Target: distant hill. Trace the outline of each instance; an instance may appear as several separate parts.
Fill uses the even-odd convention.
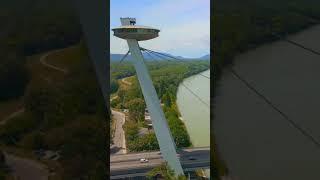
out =
[[[208,60],[210,59],[210,54],[206,54],[208,55],[205,55],[199,58],[199,59]]]
[[[170,60],[175,60],[175,59],[163,56],[160,57],[156,55],[151,55],[147,53],[144,52],[142,53],[145,60],[150,61],[154,60],[154,59],[158,61],[172,59]],[[210,54],[197,58],[187,58],[180,56],[174,56],[170,54],[166,53],[163,53],[169,56],[172,56],[178,59],[185,60],[196,60],[194,59],[203,60],[209,60],[210,58]],[[123,58],[124,54],[110,54],[110,60],[113,61],[119,61]],[[126,60],[130,60],[132,58],[129,54],[127,58],[126,56]]]

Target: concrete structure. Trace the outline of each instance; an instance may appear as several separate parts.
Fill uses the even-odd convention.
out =
[[[161,107],[160,102],[144,61],[138,42],[139,41],[147,40],[152,39],[158,37],[159,30],[150,27],[140,26],[135,25],[136,20],[133,18],[121,18],[121,22],[122,26],[112,29],[114,32],[114,36],[127,40],[128,46],[132,56],[133,57],[132,62],[136,71],[137,77],[138,78],[147,107],[150,114],[153,126],[160,148],[161,153],[165,161],[167,161],[169,166],[175,171],[176,175],[184,175],[183,170],[180,162],[177,156],[175,143],[173,139],[163,112]]]

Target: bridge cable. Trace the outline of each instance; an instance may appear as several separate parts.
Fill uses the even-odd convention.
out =
[[[310,139],[314,144],[320,148],[320,142],[317,141],[315,137],[314,137],[305,130],[298,124],[289,118],[289,116],[287,115],[273,104],[270,100],[256,89],[248,82],[237,73],[234,69],[230,68],[229,71],[238,79],[243,83],[245,84],[245,86],[251,90],[267,103],[269,105],[277,112],[286,120],[296,129],[302,134],[306,137]]]
[[[279,38],[284,40],[286,42],[296,46],[303,49],[308,51],[314,54],[319,55],[320,55],[320,52],[314,50],[310,48],[306,47],[305,46],[294,41],[288,39],[279,35],[277,35],[274,33],[272,33],[272,35]]]
[[[210,108],[210,105],[207,103],[200,97],[188,87],[182,82],[183,83],[179,83],[188,90],[191,94],[195,96],[198,100],[209,108]],[[151,55],[149,56],[152,57],[154,56],[150,56],[152,55],[156,55],[154,53],[150,52],[149,52],[147,50],[145,51],[149,54],[150,53]],[[152,58],[152,60],[154,60],[158,62],[160,61],[157,60]],[[141,49],[144,50],[145,50],[145,49]]]
[[[113,70],[113,72],[117,71],[117,69],[118,71],[121,64],[126,58],[129,54],[130,53],[129,49],[126,54],[121,58],[119,62]]]
[[[145,52],[149,55],[150,58],[151,56],[151,60],[155,61],[160,63],[160,61],[158,61],[155,57],[154,59],[154,54],[151,53],[146,50],[142,50]]]
[[[155,53],[153,54],[161,58],[162,58],[160,55],[167,57],[169,57],[173,59],[177,60],[181,62],[185,62],[184,60],[173,56],[158,52],[147,49],[141,47],[141,50],[148,51],[151,53]],[[211,78],[207,76],[202,74],[203,73],[199,73],[199,75],[208,79],[209,79]],[[169,60],[171,59],[166,59],[166,60],[174,62],[175,61]]]
[[[191,93],[200,101],[209,108],[210,108],[210,105],[203,100],[195,93],[182,82],[181,85],[183,86]]]
[[[184,60],[171,56],[166,54],[153,51],[148,49],[142,48],[140,49],[143,50],[151,52],[149,53],[154,53],[154,55],[157,55],[155,56],[162,58],[160,59],[164,58],[160,56],[161,55],[166,57],[169,57],[173,59],[177,60],[181,62],[185,62]],[[208,79],[209,79],[211,78],[207,76],[202,74],[203,73],[200,73],[198,74]],[[169,59],[165,59],[168,61],[175,62]],[[157,54],[161,54],[159,55]]]

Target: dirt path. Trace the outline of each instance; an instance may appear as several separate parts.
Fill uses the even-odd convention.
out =
[[[112,114],[115,120],[115,130],[113,140],[113,144],[110,149],[110,153],[115,154],[126,154],[127,152],[126,148],[125,135],[122,125],[123,126],[125,122],[125,115],[124,113],[113,110],[112,109]]]
[[[2,125],[6,124],[6,122],[16,116],[17,116],[25,111],[25,109],[23,108],[20,109],[12,113],[5,118],[1,121],[0,120],[0,125]]]
[[[16,180],[48,180],[49,172],[44,164],[35,161],[31,159],[19,157],[15,155],[4,152],[6,160],[7,165],[12,169],[12,174]],[[68,72],[67,70],[50,64],[46,62],[47,57],[53,53],[55,53],[59,51],[61,51],[61,49],[57,50],[54,50],[46,53],[39,58],[39,60],[42,65],[55,70],[61,72],[65,74]],[[19,115],[25,111],[25,110],[24,106],[22,108],[12,113],[5,118],[1,121],[0,120],[0,125],[4,125],[5,124],[11,119]],[[48,77],[46,80],[49,81]]]
[[[115,96],[111,98],[110,97],[110,101],[112,101],[117,98],[118,98],[118,95]]]
[[[62,50],[63,49],[60,49],[56,50],[50,51],[46,53],[41,56],[40,56],[39,60],[42,65],[52,69],[56,70],[65,74],[68,72],[67,70],[50,64],[46,62],[46,58],[53,53],[56,53]],[[1,121],[0,120],[0,125],[2,125],[6,124],[6,122],[16,116],[17,116],[25,111],[25,109],[23,106],[22,108],[14,112],[13,112],[6,117]],[[51,81],[47,78],[43,78],[47,81]]]
[[[132,84],[131,82],[126,81],[126,78],[122,78],[121,81],[125,84],[129,86],[133,85]],[[130,75],[130,77],[131,77],[131,76]]]
[[[52,69],[59,71],[66,74],[68,72],[67,70],[53,65],[46,62],[46,58],[50,55],[54,53],[56,53],[62,50],[65,50],[63,49],[60,49],[56,50],[50,51],[46,53],[40,57],[40,63],[45,66]]]

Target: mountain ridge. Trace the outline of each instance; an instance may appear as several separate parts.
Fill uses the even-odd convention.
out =
[[[210,58],[210,54],[207,54],[203,56],[196,58],[188,58],[181,56],[175,56],[168,53],[162,53],[175,58],[166,57],[162,55],[153,55],[155,54],[150,55],[150,53],[142,52],[144,59],[148,61],[156,60],[158,61],[169,60],[167,59],[175,60],[174,58],[180,59],[183,60],[209,60]],[[115,61],[120,61],[124,56],[126,54],[112,54],[111,52],[110,57],[110,61],[117,62]],[[126,57],[126,60],[130,60],[132,58],[130,54]]]

